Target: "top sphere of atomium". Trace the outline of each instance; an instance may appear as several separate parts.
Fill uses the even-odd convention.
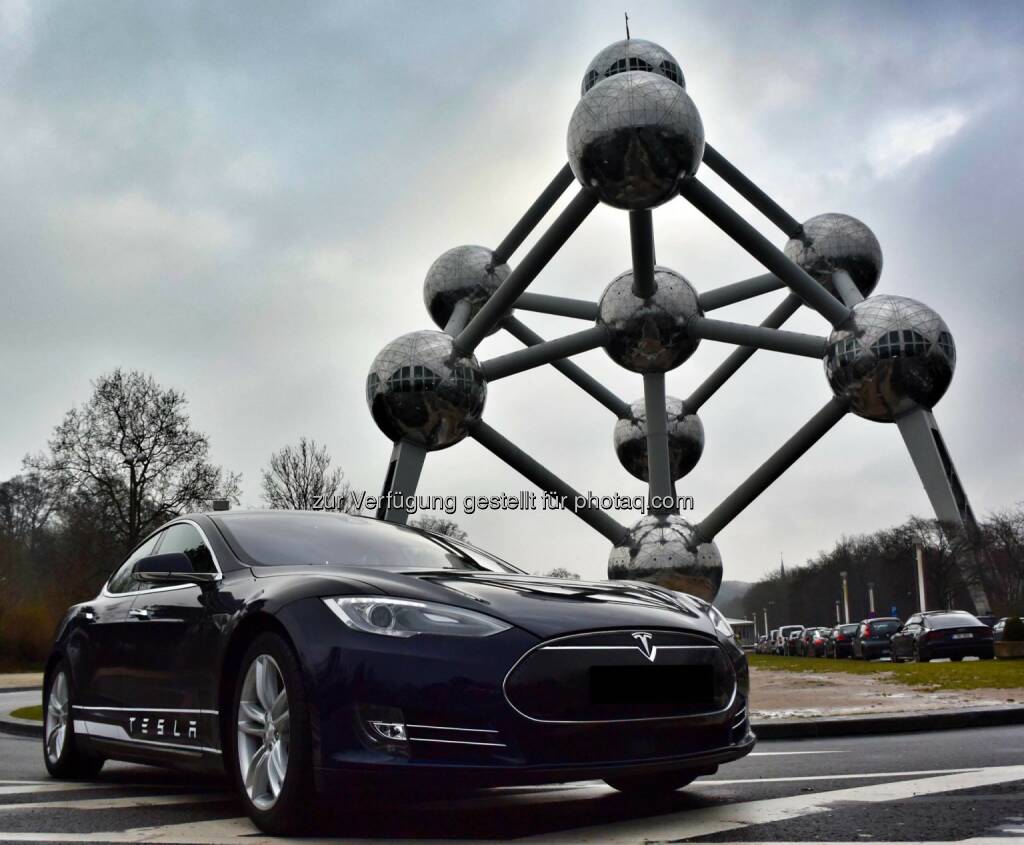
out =
[[[569,162],[576,177],[584,187],[594,190],[603,202],[617,208],[631,210],[649,209],[662,204],[676,196],[682,179],[695,173],[702,159],[704,147],[704,128],[697,108],[681,86],[661,75],[642,71],[629,71],[613,75],[594,85],[579,101],[570,120],[567,141]]]
[[[425,330],[403,335],[385,346],[373,361],[366,382],[367,401],[376,424],[393,441],[408,440],[430,451],[442,449],[457,443],[467,435],[469,425],[481,417],[486,397],[486,384],[477,358],[457,353],[451,336],[444,332]]]
[[[879,294],[853,306],[851,318],[830,333],[824,360],[827,378],[835,396],[850,400],[852,410],[860,416],[875,421],[892,422],[920,408],[932,408],[945,393],[951,381],[955,366],[955,346],[947,325],[935,311],[913,299]]]
[[[836,213],[826,213],[809,219],[802,226],[800,232],[786,243],[784,251],[787,256],[833,294],[837,295],[832,279],[833,272],[843,270],[847,272],[862,295],[867,296],[875,289],[881,273],[883,260],[880,244],[874,234],[864,223],[848,215]]]
[[[600,51],[589,64],[585,72],[581,86],[581,96],[585,94],[601,80],[628,71],[646,71],[663,76],[681,87],[685,88],[685,80],[679,65],[674,56],[658,44],[640,39],[626,39],[614,43]]]
[[[610,330],[605,351],[619,365],[638,373],[668,372],[678,366],[693,354],[701,340],[688,334],[689,320],[702,314],[697,293],[691,284],[681,275],[665,267],[656,266],[654,276],[657,289],[652,296],[644,298],[633,292],[634,277],[632,269],[622,273],[609,284],[600,297],[598,323]]]
[[[691,594],[710,602],[714,600],[722,581],[723,571],[721,555],[714,542],[702,542],[695,535],[694,527],[679,515],[648,515],[637,522],[613,549],[609,557],[608,574],[611,580],[641,580],[677,591]]]
[[[691,471],[698,463],[704,448],[705,439],[703,425],[696,413],[688,414],[682,401],[676,397],[666,396],[666,429],[668,440],[671,476],[673,480],[679,480]],[[641,399],[631,404],[629,417],[619,419],[615,425],[613,439],[616,454],[624,468],[633,476],[643,481],[649,481],[649,470],[647,442],[648,428],[645,401]]]
[[[435,323],[442,329],[446,327],[457,304],[464,301],[469,305],[465,318],[466,322],[474,316],[491,295],[510,274],[511,270],[505,263],[495,265],[493,251],[482,246],[466,245],[448,250],[433,262],[426,275],[423,292],[425,305]]]

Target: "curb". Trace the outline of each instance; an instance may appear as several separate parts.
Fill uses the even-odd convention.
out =
[[[14,719],[8,716],[0,716],[0,733],[18,736],[38,738],[43,738],[43,724],[27,720]]]
[[[860,717],[856,716],[840,717],[811,720],[782,720],[774,722],[753,723],[752,728],[759,739],[768,740],[879,735],[897,733],[931,731],[1024,724],[1024,706],[996,706],[984,708],[938,711],[923,713]]]
[[[38,738],[43,738],[43,726],[41,722],[14,718],[4,712],[0,712],[0,733],[18,736]],[[25,687],[0,688],[0,697],[7,693],[37,692],[41,695],[41,690],[39,686],[25,686]]]

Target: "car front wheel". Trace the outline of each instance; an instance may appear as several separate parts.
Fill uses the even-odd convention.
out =
[[[930,662],[930,656],[918,645],[915,650],[915,656],[916,662],[921,663],[925,663]]]
[[[72,699],[72,686],[69,666],[63,659],[53,671],[47,683],[44,698],[44,763],[50,775],[60,779],[88,779],[98,774],[104,764],[102,757],[86,753],[79,748],[74,731],[74,723],[71,717]]]
[[[230,756],[232,774],[239,796],[250,818],[263,831],[277,835],[304,833],[315,816],[316,801],[312,779],[312,746],[308,707],[299,664],[289,644],[279,635],[267,632],[255,639],[244,656],[237,679],[232,709],[233,719],[231,735],[234,741]]]

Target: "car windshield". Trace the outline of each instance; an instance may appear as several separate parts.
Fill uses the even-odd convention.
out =
[[[894,632],[900,627],[900,623],[896,620],[881,620],[869,622],[872,633],[878,633],[882,634]]]
[[[802,630],[802,626],[791,626],[780,629],[780,636],[787,637],[794,633]]]
[[[838,630],[842,633],[849,635],[854,633],[858,630],[859,626],[856,624],[846,625],[840,626]]]
[[[456,541],[373,519],[347,516],[340,514],[269,511],[265,513],[219,514],[215,520],[238,556],[248,565],[274,565],[314,566],[337,565],[392,568],[449,569],[517,573],[521,571],[499,559]]]
[[[927,623],[930,628],[941,629],[965,626],[980,626],[982,623],[974,616],[966,612],[953,612],[946,614],[939,614],[927,617]]]

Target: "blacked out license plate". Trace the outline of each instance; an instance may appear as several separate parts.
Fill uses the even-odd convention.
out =
[[[594,666],[590,668],[591,699],[594,704],[661,704],[680,703],[698,705],[712,705],[714,701],[714,673],[712,665],[685,665],[653,666]]]

